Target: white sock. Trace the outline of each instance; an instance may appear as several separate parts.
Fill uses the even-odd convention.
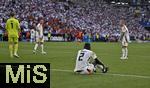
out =
[[[125,48],[125,57],[128,57],[128,50],[129,49]]]
[[[122,57],[125,57],[125,48],[122,48]]]
[[[37,50],[38,44],[36,42],[34,49],[35,50]]]
[[[101,65],[97,65],[98,68],[104,69],[105,68]]]
[[[45,45],[41,44],[41,51],[44,52],[44,46]]]

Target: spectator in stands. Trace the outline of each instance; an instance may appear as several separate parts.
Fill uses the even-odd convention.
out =
[[[115,39],[115,41],[118,36],[119,32],[119,26],[118,21],[119,23],[120,18],[124,17],[127,21],[127,25],[130,30],[130,35],[136,37],[139,35],[143,36],[141,37],[147,37],[144,39],[148,39],[149,36],[145,36],[146,33],[150,34],[150,32],[149,32],[142,27],[143,26],[138,23],[142,19],[146,21],[150,20],[150,18],[148,14],[148,9],[140,8],[141,12],[144,15],[139,15],[141,16],[135,18],[134,15],[135,7],[116,7],[112,5],[109,5],[105,2],[100,0],[96,2],[92,0],[87,0],[83,3],[76,2],[72,4],[70,4],[67,2],[53,2],[49,0],[15,0],[15,2],[12,2],[12,0],[1,0],[0,7],[0,18],[5,19],[1,21],[4,27],[5,20],[8,19],[8,14],[12,11],[16,12],[17,16],[16,17],[20,19],[21,26],[22,30],[22,35],[25,40],[27,39],[26,36],[26,32],[30,31],[33,28],[29,28],[35,23],[37,23],[38,18],[44,18],[48,25],[46,25],[51,32],[51,34],[62,34],[66,33],[63,31],[66,27],[70,28],[65,30],[71,31],[69,30],[72,29],[75,31],[78,31],[75,29],[79,29],[82,32],[83,29],[86,29],[87,33],[89,32],[94,35],[92,36],[95,41],[95,33],[98,33],[99,37],[102,38],[106,36],[104,35],[109,35],[109,40],[111,39]],[[75,37],[74,31],[69,33],[70,34]]]

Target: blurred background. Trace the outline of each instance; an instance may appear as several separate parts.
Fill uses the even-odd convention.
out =
[[[7,41],[7,33],[5,30],[5,25],[6,21],[9,17],[9,13],[11,12],[15,12],[16,14],[16,18],[18,18],[20,22],[21,29],[20,36],[20,41],[30,41],[32,36],[33,39],[35,35],[36,26],[38,22],[38,20],[42,18],[45,22],[44,25],[44,29],[45,41],[77,41],[77,37],[81,34],[82,38],[83,43],[87,37],[91,40],[88,41],[96,42],[100,41],[107,42],[117,42],[120,35],[120,30],[119,21],[122,17],[126,20],[126,24],[129,30],[130,34],[130,39],[133,41],[137,41],[137,40],[150,42],[150,0],[1,0],[0,7],[0,41]]]

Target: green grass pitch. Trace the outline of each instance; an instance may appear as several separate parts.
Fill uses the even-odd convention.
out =
[[[19,44],[19,53],[20,57],[19,59],[15,58],[10,58],[9,56],[8,43],[6,42],[0,42],[0,63],[7,63],[11,62],[16,63],[23,63],[21,62],[28,63],[51,63],[51,88],[150,88],[150,43],[143,43],[139,44],[137,43],[133,43],[129,44],[129,59],[127,60],[120,60],[121,51],[120,44],[118,43],[92,43],[92,50],[100,57],[103,62],[109,66],[109,72],[105,74],[99,74],[98,70],[97,73],[93,75],[78,75],[73,73],[77,51],[82,48],[84,43],[77,45],[77,43],[73,42],[68,43],[60,42],[49,42],[45,43],[45,50],[47,53],[46,55],[42,55],[40,52],[37,54],[33,54],[32,51],[34,45],[33,43],[21,42]]]

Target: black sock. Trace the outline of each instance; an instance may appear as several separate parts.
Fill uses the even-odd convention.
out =
[[[101,66],[105,67],[103,63],[96,58],[97,59],[93,59],[95,60],[93,63],[94,67],[95,66],[98,64],[99,65],[103,65]]]

